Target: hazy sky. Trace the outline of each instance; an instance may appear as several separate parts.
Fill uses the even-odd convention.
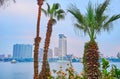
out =
[[[16,0],[16,2],[15,4],[11,2],[5,5],[9,7],[1,7],[0,10],[0,54],[6,54],[4,55],[11,54],[12,56],[13,46],[15,44],[33,44],[34,42],[35,35],[36,31],[37,13],[38,5],[37,7],[36,1],[38,0]],[[89,41],[89,40],[88,36],[84,36],[82,33],[79,35],[76,34],[74,28],[73,23],[76,22],[72,15],[70,13],[66,13],[66,17],[65,20],[61,21],[57,21],[59,22],[55,25],[53,27],[52,40],[51,38],[50,48],[53,49],[55,48],[53,47],[58,47],[58,34],[62,33],[63,34],[66,36],[67,36],[68,49],[68,53],[72,53],[76,56],[80,56],[80,58],[83,54],[84,46],[85,42]],[[105,32],[102,32],[101,35],[98,35],[96,40],[98,43],[99,47],[99,51],[106,56],[116,56],[117,53],[120,52],[120,29],[120,20],[118,20],[113,23],[114,27],[109,33]],[[52,4],[58,2],[62,5],[61,6],[64,10],[68,9],[69,6],[70,8],[70,4],[75,4],[80,10],[83,14],[85,14],[88,2],[90,1],[88,0],[46,0],[44,3],[43,8],[47,7],[46,6],[46,2],[49,2],[47,3]],[[112,15],[120,13],[120,4],[119,6],[120,0],[111,0],[111,4],[110,4],[108,9],[106,12],[106,14]],[[42,48],[44,44],[44,40],[46,31],[47,21],[48,23],[48,18],[46,18],[44,14],[42,14],[41,21],[40,32],[41,30],[40,35],[42,38],[42,40],[40,46]],[[98,4],[104,1],[105,0],[89,0],[94,4]]]

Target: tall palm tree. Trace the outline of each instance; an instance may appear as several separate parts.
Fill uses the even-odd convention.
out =
[[[109,17],[109,16],[104,14],[110,2],[110,0],[105,0],[105,2],[95,7],[94,8],[90,2],[88,5],[87,11],[86,15],[82,14],[79,9],[75,6],[70,7],[68,10],[68,12],[69,12],[74,16],[77,21],[75,24],[75,27],[80,31],[82,31],[89,36],[90,40],[89,42],[85,44],[84,52],[83,61],[84,68],[85,72],[85,78],[88,79],[99,79],[100,77],[99,64],[98,59],[99,61],[99,55],[98,48],[97,44],[95,40],[96,36],[103,31],[110,31],[111,26],[112,27],[111,23],[116,20],[120,18],[120,14],[116,15],[111,16],[113,17]]]
[[[11,1],[9,0],[0,0],[0,7],[4,5],[7,1]],[[14,0],[13,0],[14,2],[16,1]]]
[[[65,15],[64,9],[63,11],[60,7],[60,4],[56,3],[53,4],[51,8],[50,6],[47,2],[47,10],[43,9],[41,10],[46,14],[44,15],[49,16],[49,20],[47,25],[47,29],[45,41],[44,48],[44,53],[43,60],[42,69],[40,73],[39,79],[48,79],[48,78],[50,75],[50,71],[49,64],[47,60],[48,51],[50,42],[50,40],[52,32],[52,28],[53,24],[54,24],[58,21],[56,20],[64,19],[64,13]]]
[[[38,56],[39,48],[39,44],[41,40],[41,37],[39,37],[40,33],[40,24],[41,12],[41,8],[43,4],[43,1],[45,0],[37,0],[38,6],[38,13],[37,24],[36,33],[36,37],[34,41],[35,41],[34,52],[34,79],[38,79],[39,78],[38,71]]]

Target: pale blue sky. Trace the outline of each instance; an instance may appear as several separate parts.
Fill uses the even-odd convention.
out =
[[[11,54],[12,54],[13,48],[12,50],[13,44],[33,44],[34,42],[36,28],[37,14],[37,9],[36,0],[15,0],[17,1],[15,4],[11,2],[9,6],[4,8],[5,7],[0,8],[0,54],[6,54],[4,55]],[[76,34],[75,35],[73,24],[76,21],[70,13],[66,13],[66,17],[65,20],[61,21],[60,21],[55,25],[54,25],[52,37],[50,45],[50,48],[58,47],[58,34],[60,34],[61,33],[66,35],[67,36],[68,44],[68,53],[72,53],[76,56],[80,56],[80,58],[83,54],[84,46],[85,42],[89,41],[89,40],[88,36],[84,37],[81,33],[79,36]],[[120,34],[119,36],[120,28],[120,20],[117,20],[117,21],[113,23],[114,27],[113,30],[110,31],[110,33],[104,32],[100,34],[102,35],[97,36],[97,40],[99,47],[99,51],[105,55],[103,56],[116,56],[117,53],[120,52]],[[58,2],[60,3],[62,8],[65,10],[69,7],[71,3],[75,4],[81,10],[83,14],[85,14],[88,2],[90,1],[88,0],[46,0],[46,2],[48,2],[50,4]],[[108,9],[105,14],[109,14],[111,17],[111,15],[120,13],[120,4],[119,6],[120,0],[111,0],[111,4],[110,4]],[[44,42],[44,38],[46,31],[46,29],[48,18],[45,17],[43,13],[41,19],[41,31],[40,35],[42,38],[42,40],[40,46],[42,49]],[[105,0],[90,0],[93,4],[98,3],[98,4],[104,1]],[[47,7],[46,6],[46,4],[44,2],[43,8]]]

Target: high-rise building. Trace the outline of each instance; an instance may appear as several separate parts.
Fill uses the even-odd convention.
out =
[[[10,53],[9,55],[8,53],[7,58],[11,58],[12,57]]]
[[[52,49],[49,49],[48,52],[48,58],[53,58],[53,53]]]
[[[15,44],[13,47],[13,58],[32,58],[32,45],[26,44]]]
[[[41,47],[39,50],[39,58],[42,59],[43,59],[44,51],[43,47],[42,49]],[[48,49],[48,58],[52,58],[53,57],[53,53],[52,49]]]
[[[0,54],[0,58],[5,58],[5,55],[3,53],[1,56]]]
[[[39,57],[37,58],[43,59],[44,49],[40,48],[39,51]]]
[[[66,36],[63,35],[65,34],[59,34],[59,57],[62,57],[67,55],[67,40]]]
[[[56,47],[54,49],[54,57],[58,57],[59,55],[59,49],[60,48]]]

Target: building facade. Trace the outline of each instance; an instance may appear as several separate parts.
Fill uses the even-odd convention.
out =
[[[32,45],[26,44],[15,44],[13,47],[13,58],[32,58]]]
[[[54,49],[54,57],[58,57],[59,55],[59,49],[60,48],[56,47]]]
[[[44,51],[43,47],[42,49],[41,47],[39,50],[39,58],[42,59],[43,59]],[[52,49],[48,49],[48,58],[53,58],[53,53]]]
[[[2,54],[0,55],[0,59],[5,58],[5,56],[6,55]]]
[[[64,34],[59,34],[59,57],[62,57],[67,55],[67,38],[68,37],[64,36]]]
[[[53,58],[53,51],[54,50],[50,49],[48,51],[48,58]]]
[[[38,57],[39,59],[43,59],[44,51],[44,49],[42,48],[39,49],[39,53]]]

